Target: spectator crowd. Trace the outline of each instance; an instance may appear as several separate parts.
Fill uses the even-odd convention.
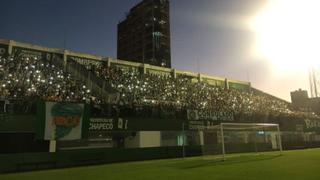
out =
[[[190,76],[184,75],[179,75],[175,78],[170,74],[141,73],[138,69],[130,68],[123,68],[115,66],[109,66],[104,62],[92,63],[82,64],[88,72],[92,72],[103,81],[118,92],[119,97],[116,105],[130,106],[134,107],[145,106],[165,106],[180,109],[192,109],[215,112],[226,112],[250,114],[260,113],[261,114],[284,114],[295,115],[304,113],[294,111],[291,107],[289,103],[267,95],[258,94],[251,90],[228,89],[223,87],[214,86],[204,82],[194,82]],[[40,99],[54,101],[63,101],[99,103],[104,103],[103,98],[95,93],[81,81],[73,76],[65,70],[61,59],[54,59],[48,60],[43,58],[29,57],[22,54],[9,57],[0,57],[0,99],[12,99],[35,100]],[[98,102],[97,98],[102,98]]]
[[[0,57],[0,99],[11,99],[34,100],[41,99],[55,101],[82,101],[90,98],[90,90],[82,83],[73,78],[70,74],[64,72],[62,67],[54,59],[48,60],[41,58],[25,56],[22,54],[11,57]]]

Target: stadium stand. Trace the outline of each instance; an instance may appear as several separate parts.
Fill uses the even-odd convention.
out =
[[[115,91],[119,93],[118,101],[114,103],[120,106],[168,106],[177,109],[186,109],[209,110],[220,112],[232,112],[235,114],[270,114],[277,115],[282,114],[299,116],[310,115],[310,113],[298,112],[293,110],[288,102],[261,93],[257,93],[253,90],[241,90],[229,88],[230,89],[211,85],[205,82],[193,82],[191,78],[185,75],[180,75],[175,78],[170,75],[153,74],[151,73],[143,74],[138,70],[131,68],[125,69],[115,66],[108,67],[104,61],[92,63],[88,62],[85,64],[74,61],[68,61],[68,65],[76,66],[80,74],[84,74],[93,73],[96,81],[99,81],[100,87],[102,87],[103,81]],[[98,104],[102,104],[105,102],[100,94],[92,92],[85,83],[88,80],[81,80],[76,78],[72,74],[64,70],[63,63],[59,60],[55,59],[51,60],[38,59],[33,57],[26,57],[21,54],[17,54],[13,56],[1,57],[0,62],[0,93],[1,99],[22,99],[26,101],[39,99],[43,100],[54,101],[83,102]],[[4,112],[6,103],[2,103],[2,108]],[[312,116],[319,117],[315,114],[311,113]]]
[[[58,101],[66,100],[67,101],[84,101],[89,99],[90,91],[84,84],[75,79],[71,77],[71,75],[64,72],[62,67],[55,61],[45,61],[41,59],[25,57],[18,55],[17,56],[5,58],[1,58],[0,62],[1,84],[1,98],[14,99],[14,98],[21,99],[27,98],[30,99],[38,99]]]

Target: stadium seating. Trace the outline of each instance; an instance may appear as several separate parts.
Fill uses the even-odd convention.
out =
[[[165,106],[172,107],[176,109],[194,109],[204,111],[227,112],[250,115],[254,114],[275,115],[285,114],[291,116],[307,116],[306,112],[298,112],[291,108],[289,103],[269,96],[256,93],[252,90],[246,90],[228,89],[210,85],[204,82],[193,82],[188,76],[180,75],[177,78],[170,75],[165,75],[148,73],[144,74],[139,71],[131,69],[123,69],[119,67],[113,66],[108,67],[106,62],[87,62],[67,61],[67,69],[60,59],[48,60],[32,57],[27,57],[19,53],[12,56],[0,58],[0,99],[4,100],[11,99],[21,99],[26,101],[39,99],[53,101],[85,102],[99,105],[105,103],[111,103],[104,100],[105,95],[102,92],[108,93],[108,88],[117,91],[120,96],[114,104],[120,106],[130,106],[134,107],[145,106]],[[312,113],[311,116],[318,117],[316,114]]]

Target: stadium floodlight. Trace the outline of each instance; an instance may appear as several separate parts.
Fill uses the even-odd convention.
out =
[[[227,150],[226,146],[230,146],[229,153],[237,152],[236,147],[241,143],[237,141],[245,141],[244,145],[242,144],[240,149],[246,149],[248,153],[248,148],[242,148],[247,145],[247,146],[252,145],[255,152],[270,151],[279,151],[282,155],[282,146],[280,129],[278,124],[264,123],[221,123],[219,124],[208,128],[208,131],[215,132],[217,133],[217,139],[221,144],[221,151],[224,161],[226,158]],[[262,144],[260,148],[258,148],[258,144]]]

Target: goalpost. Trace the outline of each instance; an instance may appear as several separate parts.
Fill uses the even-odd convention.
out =
[[[255,152],[278,151],[282,155],[282,146],[280,129],[278,124],[264,123],[222,123],[217,125],[208,127],[206,131],[203,131],[203,133],[211,133],[211,139],[217,139],[215,140],[216,142],[212,147],[214,146],[216,150],[221,148],[221,153],[224,161],[227,154],[230,153]],[[206,143],[202,144],[205,148]],[[215,134],[213,138],[212,138],[212,134]],[[210,140],[210,138],[205,138]],[[209,144],[211,142],[206,142]],[[215,153],[220,153],[216,151]]]

